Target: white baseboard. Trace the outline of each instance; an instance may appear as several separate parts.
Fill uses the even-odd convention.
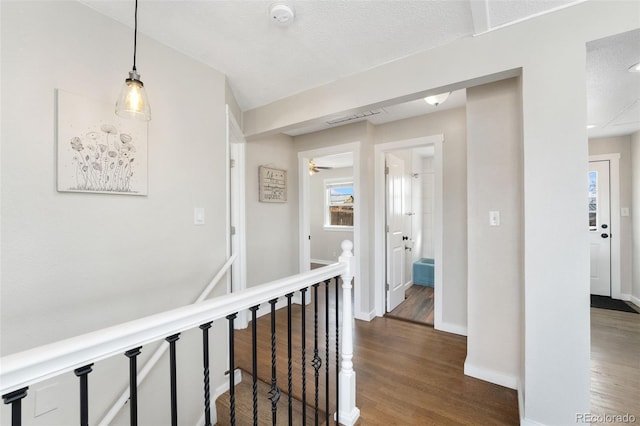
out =
[[[320,259],[311,259],[310,262],[324,265],[330,265],[337,262],[338,261],[332,261]]]
[[[620,299],[624,301],[630,301],[631,299],[631,295],[629,294],[621,293],[620,295]]]
[[[517,389],[517,377],[508,374],[471,365],[467,360],[465,360],[464,367],[464,374],[473,377],[495,384],[513,389]]]
[[[467,336],[467,327],[445,322],[443,322],[437,327],[433,327],[437,330],[455,334],[465,336]]]
[[[526,418],[525,408],[524,403],[524,392],[520,378],[517,378],[516,383],[516,387],[518,398],[518,403],[520,422],[520,426],[545,426],[540,423]]]
[[[361,311],[359,310],[354,312],[354,319],[370,322],[369,321],[376,317],[375,310],[373,310],[367,313],[368,312]]]
[[[633,295],[630,295],[630,297],[629,301],[635,305],[636,305],[636,307],[640,308],[640,298]]]

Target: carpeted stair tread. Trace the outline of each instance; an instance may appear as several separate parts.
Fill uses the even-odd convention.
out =
[[[253,425],[252,379],[250,374],[242,371],[242,381],[235,388],[236,425]],[[268,426],[272,424],[271,401],[267,398],[269,397],[270,385],[258,379],[257,385],[258,395],[258,424]],[[230,425],[229,392],[226,392],[216,400],[217,418],[217,426],[225,426]],[[277,425],[288,425],[288,401],[287,394],[282,391],[277,408]],[[302,402],[293,398],[293,417],[294,425],[302,425]],[[315,413],[313,407],[307,406],[306,413],[306,420],[305,424],[315,424]],[[325,412],[319,411],[319,425],[325,425]]]

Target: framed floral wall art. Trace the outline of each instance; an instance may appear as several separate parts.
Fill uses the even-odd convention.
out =
[[[148,190],[147,169],[147,122],[136,121],[115,116],[113,104],[90,99],[61,90],[57,90],[57,190],[64,192],[81,192],[136,195],[147,195]]]

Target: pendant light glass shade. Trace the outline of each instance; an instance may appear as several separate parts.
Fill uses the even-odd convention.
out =
[[[137,38],[137,22],[138,0],[135,0],[134,25],[134,38],[133,61],[132,71],[129,72],[129,78],[126,79],[119,96],[116,102],[115,113],[120,116],[127,118],[143,121],[149,121],[151,118],[149,102],[142,82],[136,68]]]
[[[144,121],[148,121],[151,119],[150,108],[147,95],[139,75],[136,71],[131,71],[129,75],[122,87],[120,94],[116,102],[116,114],[123,117]]]

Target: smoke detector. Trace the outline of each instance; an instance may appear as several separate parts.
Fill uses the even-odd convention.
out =
[[[295,15],[292,7],[282,3],[278,3],[271,6],[270,11],[270,15],[273,21],[277,24],[283,26],[287,26],[291,24],[294,20]]]

